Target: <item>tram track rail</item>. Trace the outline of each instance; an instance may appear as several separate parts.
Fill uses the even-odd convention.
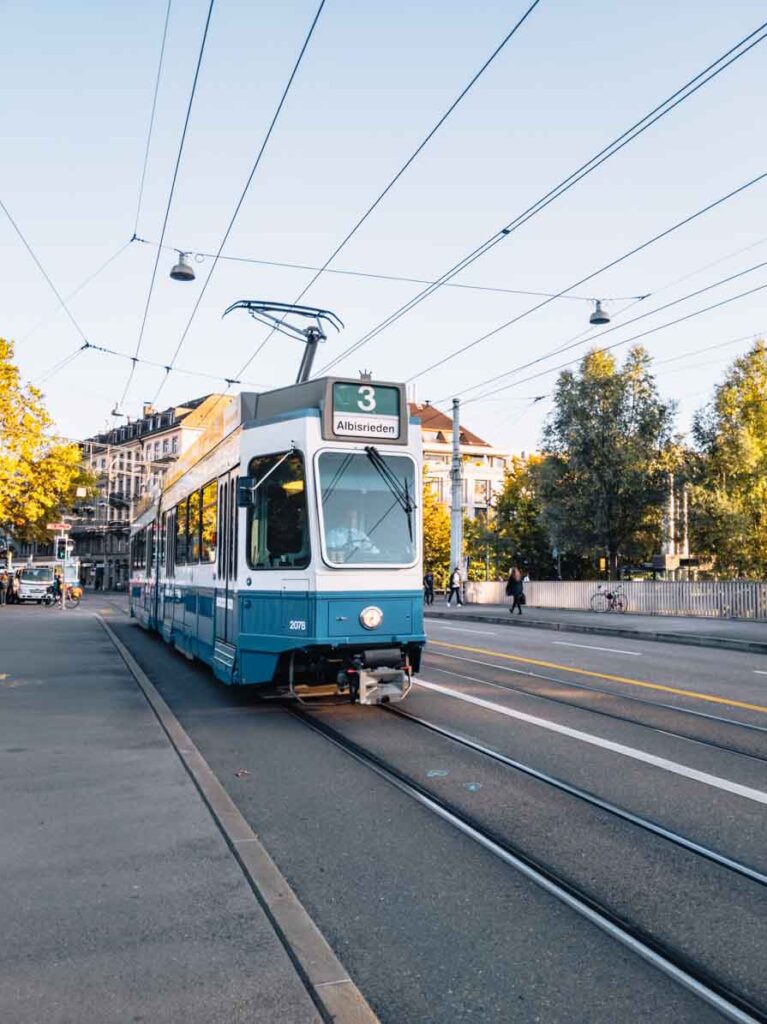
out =
[[[390,706],[384,709],[388,713],[414,723],[463,747],[485,756],[498,763],[545,783],[590,805],[596,807],[702,857],[760,885],[767,887],[767,875],[743,863],[684,836],[656,822],[627,810],[590,792],[519,761],[459,733],[395,707]]]
[[[451,802],[438,796],[378,755],[368,750],[304,709],[290,708],[290,714],[312,730],[479,845],[628,949],[720,1012],[725,1019],[743,1024],[767,1024],[767,1011],[735,990],[683,952],[649,933],[567,878],[562,873],[487,826]],[[710,851],[716,863],[760,884],[764,876],[736,862]],[[415,718],[407,713],[386,709],[404,718]],[[701,851],[681,843],[689,851],[703,855]]]
[[[579,682],[564,680],[542,673],[444,653],[440,651],[428,654],[428,671],[436,671],[511,693],[516,693],[536,699],[581,710],[617,721],[635,724],[653,731],[765,763],[767,762],[767,728],[710,713],[604,689]],[[763,751],[756,747],[747,748],[745,744],[732,746],[696,735],[692,729],[687,731],[654,725],[635,715],[617,713],[580,701],[494,681],[446,669],[435,663],[434,658],[445,658],[491,669],[500,672],[553,684],[564,690],[575,689],[620,702],[627,702],[693,719],[699,719],[716,727],[738,730],[743,736],[751,734],[762,739]],[[677,721],[680,725],[684,718],[677,717]]]

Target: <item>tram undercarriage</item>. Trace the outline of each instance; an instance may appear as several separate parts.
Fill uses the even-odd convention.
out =
[[[420,668],[420,647],[409,645],[405,647],[392,647],[363,650],[313,649],[293,651],[282,660],[277,672],[281,695],[301,699],[324,696],[347,696],[351,702],[369,705],[393,703],[405,699],[412,687],[412,673]]]

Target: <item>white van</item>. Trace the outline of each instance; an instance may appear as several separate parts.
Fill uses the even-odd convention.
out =
[[[20,602],[31,601],[36,601],[40,604],[48,589],[53,584],[54,574],[53,567],[46,565],[25,565],[22,569],[20,580],[19,597]]]

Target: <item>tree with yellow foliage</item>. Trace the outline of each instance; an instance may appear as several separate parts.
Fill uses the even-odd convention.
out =
[[[22,384],[19,371],[13,362],[14,349],[12,343],[0,338],[0,531],[19,540],[51,539],[45,526],[72,507],[78,486],[92,486],[92,481],[82,468],[80,450],[76,444],[64,442],[52,433],[53,422],[43,403],[43,395],[36,387]]]
[[[439,501],[429,480],[425,479],[423,485],[422,509],[423,513],[423,563],[424,573],[428,568],[434,574],[436,587],[443,587],[447,585],[450,568],[450,516],[448,511]]]

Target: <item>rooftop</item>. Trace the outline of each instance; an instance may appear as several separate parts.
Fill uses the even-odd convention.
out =
[[[451,417],[432,406],[428,404],[409,403],[410,415],[418,418],[421,423],[422,430],[432,432],[437,435],[435,441],[449,443],[452,439],[453,426]],[[482,446],[488,448],[492,447],[489,443],[461,425],[460,430],[460,442],[464,444]]]

